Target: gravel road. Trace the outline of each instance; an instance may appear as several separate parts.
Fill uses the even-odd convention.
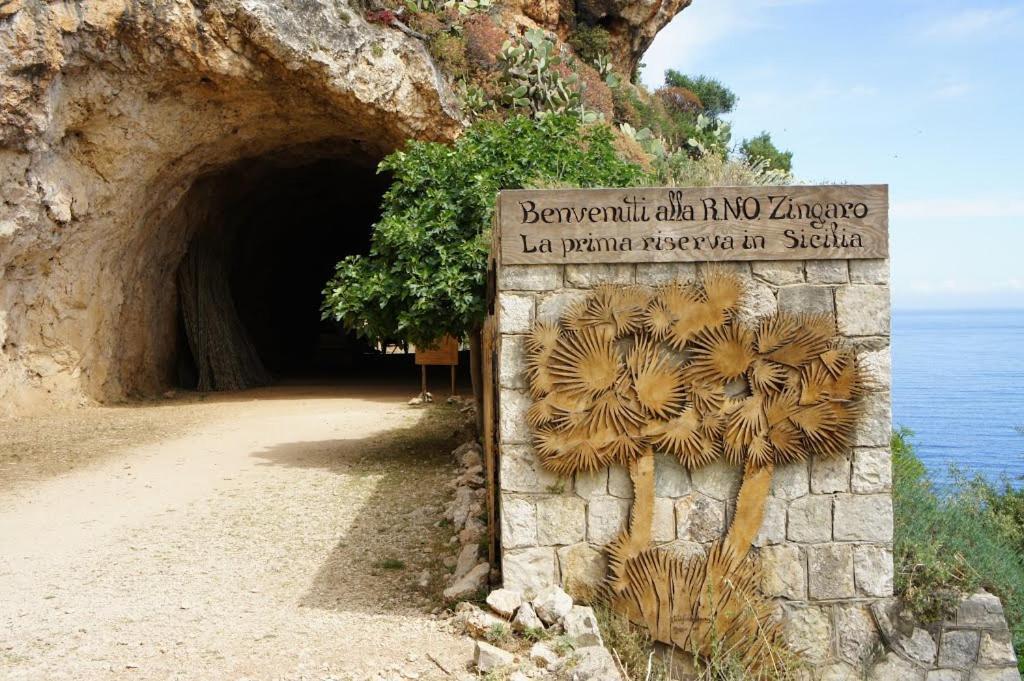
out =
[[[294,679],[451,678],[440,669],[465,670],[472,643],[450,632],[444,620],[429,614],[438,608],[448,534],[436,525],[445,499],[458,416],[452,407],[417,409],[404,405],[404,392],[278,388],[197,403],[190,400],[132,407],[131,428],[113,439],[101,423],[124,423],[108,410],[83,410],[0,424],[9,434],[0,444],[0,584],[0,679]],[[48,428],[60,433],[58,451],[49,446]]]

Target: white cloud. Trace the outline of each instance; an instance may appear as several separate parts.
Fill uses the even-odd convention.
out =
[[[894,307],[898,309],[995,309],[1012,308],[1016,309],[1024,307],[1024,281],[1018,277],[986,281],[982,280],[948,279],[940,280],[919,279],[906,282],[898,280],[893,281]]]
[[[738,34],[752,29],[755,25],[749,5],[762,4],[756,0],[696,0],[691,6],[685,9],[660,31],[654,42],[643,58],[645,65],[644,80],[652,85],[660,85],[664,71],[670,68],[685,70],[710,46],[728,37],[735,38]]]
[[[946,198],[919,199],[893,202],[891,208],[891,217],[907,219],[933,219],[954,218],[959,219],[982,218],[1024,218],[1024,198],[992,196],[962,199]]]
[[[952,40],[961,40],[984,35],[990,35],[992,31],[1001,31],[1007,28],[1016,19],[1018,12],[1017,7],[1005,7],[1001,8],[967,8],[952,14],[941,17],[922,28],[920,35],[926,39],[947,41]]]
[[[969,93],[972,89],[970,84],[962,81],[951,81],[939,87],[932,93],[934,98],[941,99],[954,99],[962,97]]]
[[[816,3],[820,0],[695,0],[692,5],[681,12],[661,31],[642,59],[647,67],[644,72],[644,82],[654,86],[661,85],[664,71],[670,68],[685,71],[711,46],[721,42],[737,40],[743,33],[771,26],[767,16],[769,10],[783,7]]]

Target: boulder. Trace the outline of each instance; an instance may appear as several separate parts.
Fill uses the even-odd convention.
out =
[[[524,631],[531,629],[544,630],[544,624],[537,615],[532,605],[528,602],[523,602],[518,609],[512,622],[513,629],[516,631]]]
[[[484,611],[472,603],[464,602],[457,605],[456,614],[453,621],[456,627],[470,636],[483,636],[495,626],[505,624],[505,621],[489,612]]]
[[[486,525],[475,517],[470,517],[467,521],[464,528],[458,533],[459,541],[464,544],[477,544],[484,536],[487,530]]]
[[[447,516],[456,528],[462,528],[473,514],[474,506],[473,490],[468,487],[458,487],[456,491],[455,497],[449,506]]]
[[[597,646],[602,646],[603,644],[595,614],[591,607],[577,606],[572,607],[570,611],[561,619],[565,635],[572,639],[578,647]]]
[[[477,641],[475,645],[474,654],[474,663],[479,672],[486,673],[513,664],[515,659],[513,654],[497,647],[481,641]]]
[[[470,572],[478,563],[479,547],[474,544],[466,544],[461,550],[458,557],[453,575],[453,581],[457,580]]]
[[[590,646],[577,649],[573,654],[572,658],[575,664],[571,668],[571,681],[623,681],[622,676],[610,652],[602,646]]]
[[[451,586],[444,590],[443,596],[446,601],[451,602],[462,600],[469,598],[486,588],[490,567],[488,563],[482,562],[472,569],[465,575],[454,582]]]
[[[507,619],[513,616],[522,603],[522,595],[516,591],[505,589],[497,589],[489,594],[486,599],[487,604],[497,614]]]
[[[556,666],[559,660],[559,656],[549,647],[543,643],[539,642],[534,644],[529,653],[530,659],[538,668],[545,669],[551,669]]]
[[[573,606],[572,598],[558,586],[550,586],[541,590],[533,600],[532,604],[536,613],[542,621],[549,625],[559,622],[565,615],[569,613]]]

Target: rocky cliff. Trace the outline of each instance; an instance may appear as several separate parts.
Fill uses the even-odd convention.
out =
[[[211,203],[236,188],[215,185],[203,189],[197,182],[249,158],[283,166],[329,157],[367,168],[408,139],[452,139],[464,125],[450,75],[435,62],[424,36],[382,16],[393,17],[385,5],[366,7],[339,0],[80,0],[74,1],[0,0],[0,355],[0,393],[8,410],[28,403],[76,401],[84,397],[106,400],[155,393],[172,386],[178,310],[173,276],[198,225],[211,214]],[[655,34],[689,0],[583,1],[575,7],[550,0],[531,0],[476,11],[499,30],[495,40],[539,27],[563,38],[581,20],[605,27],[611,36],[614,62],[630,68]],[[446,29],[459,14],[441,5],[434,14]]]

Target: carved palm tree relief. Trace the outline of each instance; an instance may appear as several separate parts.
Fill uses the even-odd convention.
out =
[[[747,556],[761,525],[775,466],[812,457],[842,457],[849,449],[863,386],[853,352],[841,346],[832,321],[826,317],[774,315],[746,324],[739,316],[744,290],[738,278],[716,271],[696,283],[677,283],[652,291],[638,287],[602,287],[567,310],[558,323],[537,323],[527,340],[527,370],[533,402],[528,415],[541,465],[561,475],[596,470],[617,462],[628,467],[635,493],[628,526],[606,549],[610,567],[603,593],[613,607],[637,624],[647,626],[654,639],[699,654],[710,654],[712,645],[737,653],[753,676],[765,669],[772,650],[781,640],[771,601],[760,594],[758,565]],[[655,451],[673,455],[690,471],[721,459],[744,469],[743,479],[729,531],[703,557],[687,559],[651,545]]]

